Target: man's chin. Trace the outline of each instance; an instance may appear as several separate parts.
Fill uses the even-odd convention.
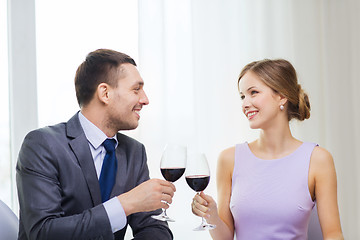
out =
[[[121,128],[119,128],[119,131],[133,130],[137,128],[139,124],[137,123],[135,124],[130,124],[125,126],[121,126]]]

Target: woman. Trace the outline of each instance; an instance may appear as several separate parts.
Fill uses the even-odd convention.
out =
[[[218,205],[212,197],[203,193],[194,197],[192,205],[192,212],[196,215],[205,217],[209,223],[217,225],[216,229],[209,231],[213,239],[233,239],[235,233],[238,240],[277,239],[307,239],[307,231],[310,214],[316,200],[319,218],[324,239],[343,239],[337,201],[337,188],[336,175],[332,156],[328,151],[313,143],[303,142],[293,137],[290,130],[289,121],[294,118],[301,121],[310,117],[310,103],[307,95],[298,83],[295,68],[287,61],[282,59],[276,60],[266,60],[252,62],[243,68],[238,80],[238,86],[242,102],[242,109],[250,124],[250,129],[261,129],[259,138],[253,142],[240,144],[224,150],[219,157],[217,171]]]

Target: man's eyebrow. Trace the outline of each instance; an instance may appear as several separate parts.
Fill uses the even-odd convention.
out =
[[[144,82],[143,81],[139,81],[135,83],[134,82],[133,86],[143,86],[144,84]]]

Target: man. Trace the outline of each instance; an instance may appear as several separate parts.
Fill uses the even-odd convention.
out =
[[[149,179],[149,174],[144,146],[135,140],[117,132],[121,130],[128,130],[137,128],[142,107],[149,103],[143,88],[144,82],[140,76],[133,59],[126,55],[112,50],[100,49],[90,53],[77,70],[75,78],[76,95],[81,110],[66,123],[62,123],[30,132],[25,138],[19,154],[17,165],[17,184],[20,208],[20,220],[19,239],[123,239],[128,224],[132,227],[134,239],[173,239],[167,223],[150,218],[161,208],[167,209],[172,200],[175,189],[174,185],[166,181],[158,179]]]

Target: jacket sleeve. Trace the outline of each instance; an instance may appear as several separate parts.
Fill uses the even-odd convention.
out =
[[[20,230],[19,239],[34,239],[38,240],[45,239],[113,239],[113,236],[108,218],[105,210],[102,204],[85,210],[79,213],[73,213],[65,212],[62,206],[65,202],[74,200],[64,198],[64,189],[62,189],[61,178],[64,176],[58,172],[65,169],[59,168],[60,160],[66,156],[58,146],[65,143],[57,142],[43,131],[36,130],[29,133],[25,138],[19,154],[16,169],[16,177],[20,209]],[[74,181],[74,185],[78,184]]]

